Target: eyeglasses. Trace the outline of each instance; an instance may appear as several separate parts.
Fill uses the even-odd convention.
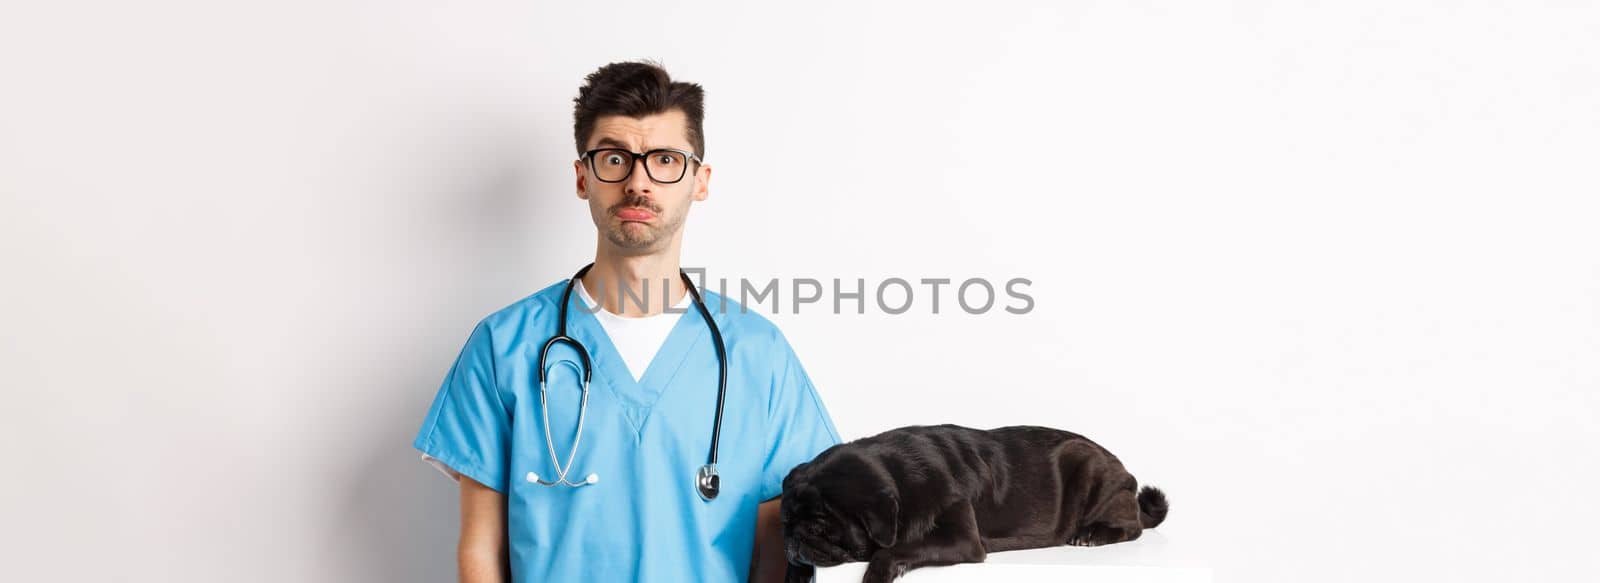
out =
[[[700,158],[691,152],[669,148],[653,149],[642,154],[619,148],[601,148],[586,151],[582,157],[588,164],[598,180],[609,183],[623,182],[630,176],[637,160],[643,159],[647,176],[655,182],[668,184],[680,181],[686,174],[688,162],[703,163]]]

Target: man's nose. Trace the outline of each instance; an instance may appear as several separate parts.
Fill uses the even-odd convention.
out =
[[[625,187],[627,192],[644,194],[652,192],[654,183],[649,176],[648,172],[645,167],[646,164],[644,159],[640,158],[633,161],[634,166],[626,182]]]

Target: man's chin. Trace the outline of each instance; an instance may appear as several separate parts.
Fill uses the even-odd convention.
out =
[[[646,225],[638,225],[634,227],[629,227],[625,223],[622,227],[609,233],[607,238],[616,246],[627,249],[644,250],[654,249],[659,239],[654,232],[648,229]]]

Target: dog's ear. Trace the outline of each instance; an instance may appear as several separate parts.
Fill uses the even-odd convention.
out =
[[[897,542],[899,509],[899,499],[897,494],[893,489],[885,488],[878,491],[875,501],[865,507],[866,511],[860,514],[863,525],[870,539],[881,548],[890,548]]]
[[[809,462],[803,462],[793,467],[784,477],[781,482],[781,488],[780,492],[791,490],[796,475],[801,469],[809,464]]]

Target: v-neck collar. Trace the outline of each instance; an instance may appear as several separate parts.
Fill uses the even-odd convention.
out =
[[[671,331],[639,379],[635,381],[620,353],[604,330],[597,318],[584,307],[582,299],[575,292],[568,307],[569,333],[589,350],[594,379],[590,382],[604,384],[618,401],[639,440],[643,440],[643,428],[655,404],[670,386],[689,355],[705,335],[707,326],[692,302],[685,313],[681,314]]]
[[[623,359],[627,369],[637,382],[643,382],[643,376],[654,357],[666,343],[667,338],[676,324],[692,305],[692,296],[685,292],[677,303],[669,308],[670,311],[642,317],[622,317],[598,306],[599,302],[588,293],[582,281],[574,281],[574,291],[589,308],[589,313],[595,317],[619,354],[623,348],[643,352],[638,344],[641,338],[648,339],[648,354],[626,354]],[[635,345],[622,347],[618,340],[631,340]],[[613,333],[633,334],[633,338],[620,338]]]

